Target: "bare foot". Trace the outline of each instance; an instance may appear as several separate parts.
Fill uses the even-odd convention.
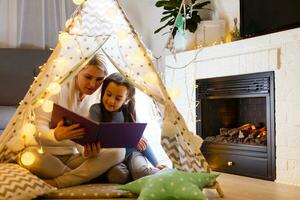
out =
[[[50,185],[54,187],[58,187],[56,181],[52,179],[43,179],[43,181]]]

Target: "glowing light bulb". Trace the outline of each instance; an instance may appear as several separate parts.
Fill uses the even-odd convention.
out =
[[[127,41],[128,39],[128,32],[124,29],[119,29],[116,33],[117,38],[121,41]]]
[[[71,25],[72,21],[72,18],[71,18],[67,20],[65,24],[66,29],[67,28]]]
[[[173,99],[175,99],[179,97],[180,97],[181,93],[179,89],[177,87],[173,87],[169,89],[168,90],[169,96]]]
[[[32,135],[36,132],[36,128],[34,124],[30,123],[26,123],[25,126],[24,124],[21,130],[21,134],[26,137]]]
[[[51,82],[47,88],[47,91],[53,95],[58,94],[59,93],[61,89],[61,85],[60,84],[56,82],[52,82],[52,84]]]
[[[232,41],[232,37],[230,33],[226,36],[225,40],[227,44],[228,43]]]
[[[26,152],[22,153],[20,160],[23,165],[26,166],[30,166],[34,163],[35,159],[35,155],[31,152]]]
[[[115,18],[117,13],[116,9],[112,8],[111,8],[107,10],[106,15],[110,17],[111,18]]]
[[[80,30],[79,27],[73,26],[71,30],[70,29],[70,33],[75,34],[79,34]]]
[[[52,112],[53,108],[53,101],[49,100],[45,100],[42,106],[43,111],[48,113],[51,112]]]
[[[70,39],[70,35],[66,32],[63,32],[59,34],[59,42],[60,42],[62,46],[64,46],[68,43]]]
[[[58,72],[62,72],[65,67],[68,66],[69,63],[67,59],[63,57],[60,57],[56,59],[55,58],[54,62]]]
[[[158,83],[156,82],[158,81],[156,73],[152,72],[151,72],[147,74],[146,75],[144,78],[145,81],[152,84]]]
[[[75,51],[76,53],[81,54],[82,52],[80,48],[76,48]]]
[[[39,99],[38,99],[35,105],[38,106],[40,106],[44,103],[45,99],[41,99],[43,98]]]
[[[77,5],[81,5],[85,0],[73,0],[73,3]]]
[[[37,153],[43,154],[44,152],[43,148],[41,147],[40,148],[39,147],[37,151],[39,152]]]
[[[131,62],[135,65],[141,65],[144,61],[143,57],[144,59],[144,57],[142,52],[138,51],[134,53],[131,53],[130,57],[129,58]]]

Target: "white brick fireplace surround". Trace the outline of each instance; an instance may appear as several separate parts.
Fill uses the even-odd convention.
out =
[[[177,68],[182,67],[191,62],[187,67],[174,70],[170,68],[166,68],[166,80],[167,88],[172,88],[176,87],[180,92],[180,96],[174,99],[176,104],[188,123],[189,128],[195,132],[196,127],[195,118],[195,79],[218,77],[245,74],[258,72],[271,71],[275,71],[275,123],[276,145],[276,182],[296,185],[300,186],[300,28],[285,31],[224,44],[205,48],[201,50],[194,50],[177,54],[177,61],[176,63],[171,55],[166,58],[166,65]]]

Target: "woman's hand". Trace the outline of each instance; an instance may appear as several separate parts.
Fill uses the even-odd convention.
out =
[[[57,126],[55,129],[54,134],[57,141],[60,141],[68,139],[77,139],[83,137],[84,133],[85,135],[85,130],[84,128],[80,128],[80,124],[74,124],[69,126],[65,126],[63,125],[64,123],[62,119],[57,125]]]
[[[100,143],[99,142],[97,143],[93,143],[85,145],[84,146],[84,154],[83,152],[84,157],[88,158],[90,157],[97,156],[101,149]]]
[[[141,138],[137,146],[137,150],[142,151],[144,151],[145,150],[147,146],[147,142],[145,138]]]

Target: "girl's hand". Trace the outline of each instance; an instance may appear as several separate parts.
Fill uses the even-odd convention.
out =
[[[68,139],[77,139],[83,137],[84,133],[85,135],[85,130],[84,128],[80,128],[80,124],[74,124],[69,126],[65,126],[63,125],[64,123],[62,119],[57,125],[56,129],[55,127],[54,135],[57,141],[60,141]]]
[[[144,151],[146,149],[147,145],[147,141],[143,138],[141,138],[137,146],[137,150],[142,151]]]
[[[84,151],[83,156],[87,158],[97,156],[99,153],[101,149],[100,142],[96,143],[93,143],[84,145]]]
[[[161,170],[162,169],[166,168],[167,166],[163,164],[159,163],[155,166],[155,167]]]

